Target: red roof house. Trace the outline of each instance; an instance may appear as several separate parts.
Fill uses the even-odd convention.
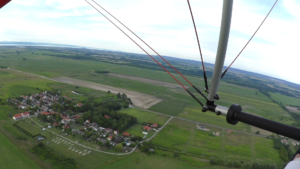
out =
[[[41,115],[47,115],[47,116],[51,114],[47,112],[42,112]]]
[[[82,107],[82,103],[79,103],[75,106],[79,107]]]
[[[147,126],[146,126],[142,129],[149,131],[151,130],[151,127]]]
[[[123,136],[125,136],[129,137],[131,135],[129,133],[125,132],[124,131]]]
[[[109,136],[108,139],[109,141],[112,140],[113,136]]]
[[[109,116],[108,115],[104,115],[105,118],[108,119],[109,119]]]
[[[53,125],[56,126],[59,124],[56,122],[55,121]]]
[[[63,125],[63,129],[69,129],[69,125],[65,125],[64,127]]]
[[[153,124],[149,127],[156,128],[158,127],[158,124]]]
[[[15,120],[17,120],[28,117],[30,116],[29,112],[24,112],[26,113],[22,113],[14,115],[13,118]]]

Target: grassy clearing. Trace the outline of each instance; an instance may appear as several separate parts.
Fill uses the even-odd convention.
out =
[[[176,116],[184,110],[184,109],[188,104],[188,102],[184,102],[180,100],[171,99],[167,99],[151,107],[150,110],[161,112],[165,114],[170,114],[168,115]]]
[[[172,149],[180,151],[182,150],[188,141],[189,137],[190,134],[195,124],[193,123],[188,123],[181,120],[176,119],[172,119],[165,127],[162,131],[160,131],[152,141],[154,145],[156,145]]]
[[[252,154],[251,149],[252,148],[250,142],[251,136],[249,135],[238,133],[231,133],[229,134],[224,134],[225,140],[225,155],[226,159],[234,160],[237,158],[244,160],[250,161],[254,158]]]
[[[14,97],[18,97],[22,95],[26,95],[41,92],[41,91],[50,89],[48,85],[46,84],[50,83],[54,83],[52,81],[40,78],[26,74],[17,72],[7,69],[0,69],[0,72],[5,72],[5,76],[0,76],[1,82],[0,94],[0,98],[7,99],[5,98]]]
[[[138,124],[136,124],[132,126],[125,130],[125,132],[127,132],[131,134],[131,135],[143,137],[145,135],[141,132],[143,132],[143,127],[145,126]]]
[[[154,117],[158,116],[157,114],[148,112],[143,110],[133,108],[129,108],[127,109],[123,109],[118,112],[124,113],[135,116],[138,120],[138,123],[148,122],[151,119],[156,118]]]
[[[2,157],[0,159],[0,168],[7,168],[16,169],[20,168],[25,169],[36,169],[40,168],[29,158],[21,151],[9,140],[0,132],[0,141],[1,147],[0,152],[2,155]]]
[[[148,120],[147,123],[156,123],[160,126],[161,126],[166,123],[166,122],[170,117],[162,115],[158,115]]]
[[[235,129],[233,130],[249,131],[250,129],[249,125],[244,124],[242,123],[238,123],[238,124],[234,126],[227,123],[226,118],[223,116],[217,116],[213,113],[209,112],[203,113],[200,108],[194,107],[186,107],[183,112],[178,115],[178,117],[180,117],[196,121],[202,122],[208,124],[214,125],[226,128]]]
[[[282,161],[279,156],[279,152],[273,148],[273,140],[252,136],[253,137],[253,141],[255,152],[256,157],[257,161],[266,162],[270,161],[271,162],[282,162]]]
[[[193,163],[194,166],[188,164],[187,162],[170,157],[164,157],[156,155],[152,155],[148,156],[141,153],[134,153],[134,154],[123,159],[117,161],[113,163],[102,166],[101,165],[101,169],[118,168],[121,166],[126,166],[126,168],[135,168],[152,169],[155,163],[155,168],[160,169],[170,168],[179,169],[191,168],[191,169],[205,166],[209,166],[209,164],[204,162],[198,161],[197,160],[197,164]]]
[[[295,98],[287,96],[277,93],[268,93],[270,94],[272,99],[280,103],[280,101],[283,105],[287,105],[300,106],[300,99]]]
[[[195,135],[193,139],[192,140],[187,152],[199,155],[203,155],[207,158],[215,157],[219,157],[220,155],[221,141],[221,137],[212,135],[208,132],[196,129],[195,130]]]
[[[1,158],[0,159],[0,168],[13,168],[11,169],[18,168],[42,168],[49,169],[51,168],[50,164],[42,161],[37,157],[29,151],[31,147],[37,144],[37,140],[33,139],[32,138],[27,136],[16,128],[12,126],[13,122],[12,120],[7,120],[5,121],[0,121],[0,143],[2,146],[0,152],[6,155]],[[21,137],[23,139],[18,139]]]

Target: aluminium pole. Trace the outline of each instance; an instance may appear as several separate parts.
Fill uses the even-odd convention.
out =
[[[211,86],[208,96],[208,100],[212,102],[214,102],[214,97],[217,93],[218,88],[225,59],[228,42],[229,35],[230,31],[231,21],[232,12],[233,0],[223,0],[223,5],[222,18],[220,32],[218,47],[214,70],[212,79]]]

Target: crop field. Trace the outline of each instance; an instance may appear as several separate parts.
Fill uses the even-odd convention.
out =
[[[35,50],[33,54],[25,49],[18,48],[20,54],[15,53],[15,48],[0,50],[0,66],[5,66],[51,78],[72,78],[137,92],[149,95],[160,100],[157,104],[148,103],[154,105],[147,107],[150,111],[133,108],[123,109],[119,111],[137,117],[138,123],[124,130],[130,134],[143,137],[141,123],[156,123],[162,126],[170,117],[150,112],[153,111],[199,122],[199,124],[173,118],[151,141],[156,147],[156,155],[146,155],[138,150],[131,154],[123,156],[111,155],[92,151],[83,155],[86,149],[75,144],[52,141],[57,140],[56,136],[48,131],[41,131],[41,127],[25,120],[19,122],[19,126],[34,134],[41,133],[48,138],[42,142],[58,153],[75,160],[79,168],[86,169],[95,168],[122,168],[125,164],[127,168],[223,168],[219,166],[210,166],[209,159],[216,158],[248,162],[262,162],[274,163],[281,162],[278,151],[273,148],[273,140],[238,132],[228,133],[224,128],[252,133],[260,130],[260,134],[268,135],[273,134],[241,123],[234,126],[227,123],[225,116],[218,116],[214,113],[201,111],[202,107],[182,89],[165,86],[131,78],[129,79],[95,73],[95,70],[106,70],[113,73],[149,79],[173,84],[177,84],[167,73],[160,71],[109,63],[70,59],[48,56],[57,52]],[[8,69],[0,68],[0,98],[3,102],[8,98],[37,93],[47,90],[54,89],[61,91],[62,95],[66,95],[74,100],[83,100],[89,98],[95,98],[96,103],[115,96],[106,92],[73,85],[63,84],[35,76],[18,72]],[[13,115],[23,111],[7,105],[0,105],[0,130],[5,133],[5,137],[0,131],[0,144],[5,146],[0,152],[12,157],[0,159],[0,168],[50,168],[50,164],[40,160],[28,150],[37,143],[37,139],[30,138],[11,125],[15,122],[8,118],[11,111]],[[228,107],[235,103],[241,105],[244,111],[273,120],[291,125],[294,121],[290,115],[277,104],[256,89],[229,84],[222,81],[218,93],[221,98],[216,104]],[[300,100],[275,93],[269,93],[273,99],[286,105],[300,106]],[[69,136],[65,137],[84,145],[97,149],[97,145],[78,136]],[[191,76],[186,77],[200,89],[204,88],[203,79]],[[189,86],[190,91],[204,103],[207,102]],[[20,160],[12,166],[4,166],[8,163],[3,161],[15,161],[18,157]],[[184,83],[182,85],[190,86],[178,74],[173,75]],[[209,128],[210,132],[197,129],[197,125]],[[173,153],[177,151],[182,155],[177,158],[173,158]],[[51,131],[61,134],[61,130],[52,127]],[[38,124],[47,125],[38,121],[37,117],[32,117]],[[100,149],[110,152],[116,152],[108,148]],[[216,136],[211,132],[218,132],[221,136]],[[24,137],[28,140],[17,140]],[[203,126],[201,123],[209,124]],[[61,53],[67,55],[71,53]],[[148,134],[152,135],[154,131]]]
[[[287,96],[277,93],[268,93],[270,94],[272,99],[280,103],[280,102],[284,105],[300,106],[300,99],[295,98]]]

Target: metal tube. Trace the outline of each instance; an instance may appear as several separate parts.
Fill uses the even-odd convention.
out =
[[[214,101],[214,97],[217,93],[218,88],[225,59],[228,41],[230,31],[231,19],[232,12],[233,0],[223,0],[223,5],[222,20],[221,24],[219,40],[218,47],[217,55],[216,57],[214,70],[211,85],[211,87],[209,91],[208,100],[210,101]]]

